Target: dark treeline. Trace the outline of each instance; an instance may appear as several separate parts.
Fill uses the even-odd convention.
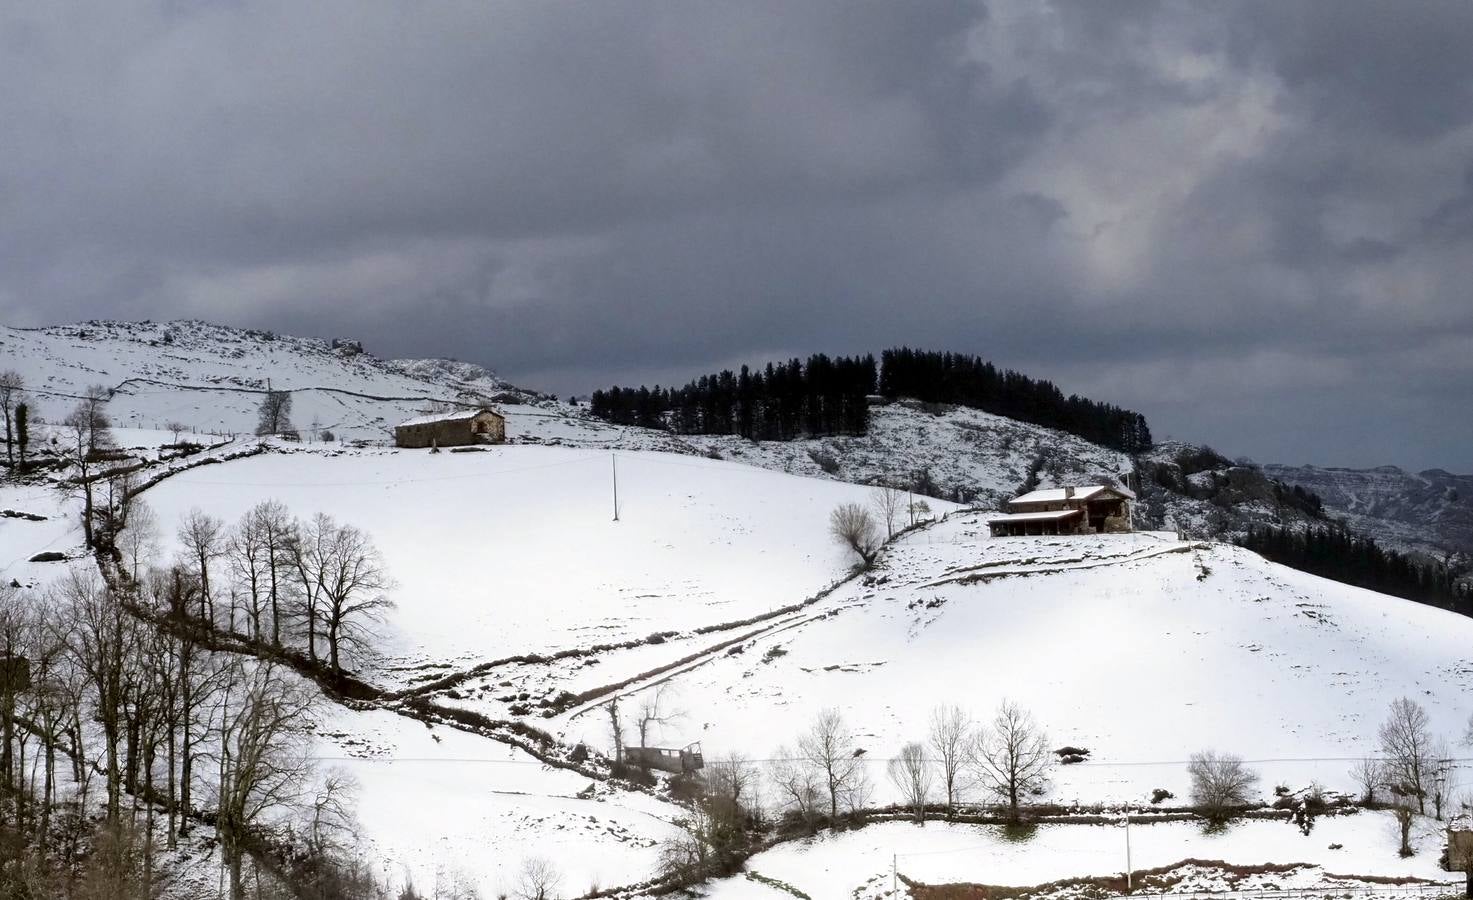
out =
[[[974,356],[899,348],[884,351],[878,371],[873,356],[831,358],[822,354],[767,366],[762,370],[743,369],[705,375],[681,388],[613,388],[594,392],[590,401],[593,414],[614,423],[664,429],[684,434],[733,434],[757,440],[782,440],[836,434],[863,434],[868,426],[868,394],[966,406],[1035,424],[1064,430],[1101,445],[1128,452],[1149,449],[1153,442],[1147,422],[1141,414],[1074,395],[1066,396],[1053,383],[1003,369]]]
[[[1399,552],[1381,547],[1372,539],[1329,526],[1293,530],[1269,526],[1254,526],[1238,543],[1270,560],[1326,578],[1473,616],[1473,587],[1458,582],[1447,568],[1432,562],[1420,563]]]
[[[666,429],[683,434],[732,434],[759,440],[789,440],[804,436],[865,433],[868,423],[867,396],[875,391],[877,374],[874,356],[832,358],[820,353],[803,362],[796,358],[755,371],[744,365],[739,372],[726,371],[702,376],[679,388],[613,388],[592,394],[591,413],[614,423]]]
[[[1092,442],[1126,452],[1144,451],[1153,445],[1146,419],[1139,413],[1073,395],[1065,396],[1053,382],[1034,379],[1015,371],[1000,369],[983,359],[970,355],[918,350],[904,347],[883,352],[879,392],[888,398],[908,397],[923,401],[963,405],[1026,422],[1067,431]]]

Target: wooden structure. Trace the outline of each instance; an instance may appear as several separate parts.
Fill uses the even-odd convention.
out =
[[[425,415],[401,423],[394,428],[395,442],[398,447],[413,448],[462,446],[485,443],[502,443],[505,439],[505,418],[498,413],[484,408]]]
[[[1136,495],[1126,488],[1103,485],[1089,485],[1036,490],[1014,498],[1007,503],[1007,513],[989,519],[988,524],[993,536],[1054,535],[1127,532],[1131,530],[1130,504]]]
[[[626,764],[648,769],[655,769],[680,774],[686,774],[701,770],[704,766],[701,744],[697,742],[680,749],[652,747],[624,747],[621,761]]]

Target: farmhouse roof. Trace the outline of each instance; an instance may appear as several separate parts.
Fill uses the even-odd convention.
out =
[[[1064,510],[1020,513],[1002,514],[988,519],[989,524],[1001,523],[1061,520],[1082,515],[1080,510],[1074,509]]]
[[[418,426],[444,422],[469,420],[483,413],[490,413],[494,415],[500,415],[486,409],[474,409],[460,410],[452,412],[428,414],[407,420],[400,423],[396,427]]]
[[[1062,502],[1067,499],[1084,501],[1096,498],[1105,492],[1113,492],[1130,499],[1135,499],[1135,494],[1126,488],[1102,485],[1074,486],[1072,496],[1066,495],[1066,488],[1052,488],[1032,491],[1012,499],[1009,504],[1050,503]]]

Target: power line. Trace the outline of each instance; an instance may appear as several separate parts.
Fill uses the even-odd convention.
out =
[[[438,762],[546,766],[539,760],[522,760],[485,757],[421,757],[320,756],[311,758],[321,761],[364,761],[430,763]],[[1246,764],[1342,763],[1358,762],[1364,759],[1386,761],[1383,757],[1284,757],[1241,760]],[[1187,766],[1191,760],[1172,761],[1139,761],[1091,762],[1071,764],[1063,768],[1104,767]],[[745,758],[740,761],[748,764],[804,763],[810,760],[797,757],[780,758]],[[859,760],[866,763],[890,763],[896,758],[862,756]],[[1473,763],[1473,757],[1444,758],[1438,761],[1447,764]],[[940,760],[926,759],[926,763],[939,764]]]

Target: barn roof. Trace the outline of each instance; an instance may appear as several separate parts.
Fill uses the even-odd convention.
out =
[[[1041,489],[1026,493],[1009,501],[1010,504],[1051,503],[1061,502],[1067,499],[1082,500],[1094,499],[1106,492],[1112,492],[1130,499],[1135,499],[1135,494],[1126,488],[1103,485],[1074,486],[1072,497],[1066,496],[1066,488]]]
[[[444,422],[463,421],[472,419],[483,413],[500,416],[491,410],[480,408],[441,413],[434,413],[410,419],[400,423],[396,427],[419,426]]]
[[[1078,509],[1065,510],[1004,514],[988,518],[988,525],[1001,523],[1043,521],[1061,520],[1082,515]]]

